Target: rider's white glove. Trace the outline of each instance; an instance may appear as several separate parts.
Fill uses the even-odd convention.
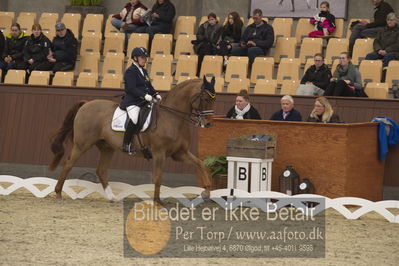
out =
[[[151,95],[147,94],[144,96],[144,99],[149,102],[151,102],[153,98]]]
[[[157,94],[156,97],[156,99],[160,102],[162,99],[161,95]]]

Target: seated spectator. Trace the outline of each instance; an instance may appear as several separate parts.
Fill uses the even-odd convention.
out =
[[[130,0],[130,2],[126,4],[120,13],[113,15],[112,20],[111,18],[111,23],[114,27],[122,32],[127,33],[125,34],[134,32],[140,26],[144,26],[144,20],[140,17],[148,8],[139,1],[141,0]]]
[[[327,65],[324,64],[324,58],[321,53],[317,53],[314,57],[314,65],[308,68],[302,78],[301,83],[297,90],[297,95],[316,95],[323,96],[324,92],[329,84],[332,76],[331,72]]]
[[[220,40],[217,45],[216,50],[217,48],[216,54],[220,55],[224,57],[224,65],[227,65],[228,57],[231,53],[232,47],[238,47],[241,37],[242,33],[243,23],[240,16],[237,12],[231,12],[228,16],[227,23],[223,26]]]
[[[3,69],[3,73],[9,69],[19,69],[23,70],[27,68],[27,63],[23,59],[23,51],[25,43],[29,36],[22,31],[18,23],[11,24],[11,33],[6,36],[5,46],[2,55],[3,60],[0,64],[0,68]]]
[[[281,110],[280,110],[276,112],[271,116],[270,120],[283,121],[302,121],[301,113],[294,109],[294,102],[293,98],[289,95],[286,95],[281,98]]]
[[[336,27],[335,20],[335,16],[330,13],[330,7],[329,2],[325,1],[320,4],[320,13],[313,18],[310,19],[310,23],[316,26],[314,31],[309,33],[308,36],[313,38],[316,37],[320,37],[327,36],[331,34],[335,31]]]
[[[1,57],[0,58],[0,62],[4,61],[3,60],[3,57],[2,57],[4,50],[5,42],[5,38],[2,31],[0,29],[0,53]]]
[[[326,96],[348,96],[352,97],[361,96],[362,86],[362,82],[361,78],[360,73],[356,67],[351,63],[348,51],[340,54],[340,62],[337,67],[324,94]]]
[[[260,120],[261,118],[257,110],[252,106],[251,105],[249,101],[249,96],[247,90],[241,90],[238,94],[236,98],[236,104],[230,109],[226,115],[227,118],[238,119],[255,119]]]
[[[208,20],[199,26],[196,36],[196,40],[192,41],[194,45],[194,50],[198,56],[198,60],[197,75],[198,77],[200,72],[202,62],[205,55],[216,55],[216,46],[219,40],[221,32],[221,27],[218,22],[216,14],[210,13],[208,16]]]
[[[28,74],[35,70],[48,71],[53,69],[54,63],[49,61],[48,56],[50,52],[51,44],[50,40],[42,33],[42,29],[40,24],[34,24],[32,27],[32,32],[31,36],[27,40],[24,49],[24,61],[28,63],[28,68],[27,70]]]
[[[329,102],[326,97],[318,97],[317,99],[316,97],[314,108],[309,116],[307,120],[307,122],[312,122],[331,123],[339,123],[341,122],[339,116],[335,114],[330,103]]]
[[[248,26],[245,30],[241,39],[240,47],[234,47],[232,50],[232,55],[237,56],[249,56],[249,67],[251,67],[255,57],[260,56],[266,55],[267,50],[271,48],[274,42],[274,31],[272,27],[266,22],[262,20],[262,11],[259,9],[255,9],[253,12],[253,17],[254,23]]]
[[[386,26],[386,19],[388,14],[394,12],[394,11],[390,4],[382,0],[373,0],[375,7],[374,17],[374,21],[370,23],[364,20],[356,22],[358,23],[352,27],[352,31],[351,35],[349,39],[349,50],[352,54],[353,47],[357,39],[362,38],[376,38],[379,31],[383,30]]]
[[[366,56],[366,60],[374,60],[383,59],[383,66],[387,67],[390,61],[399,59],[399,28],[397,19],[394,13],[390,13],[387,17],[387,26],[384,30],[379,33],[377,38],[374,41],[373,48],[374,46],[374,52],[370,53]]]
[[[52,46],[52,50],[48,56],[48,61],[54,63],[53,72],[62,71],[69,71],[74,69],[77,56],[77,47],[78,43],[74,35],[71,30],[67,29],[64,23],[59,22],[55,25],[56,31],[56,35],[53,40]]]

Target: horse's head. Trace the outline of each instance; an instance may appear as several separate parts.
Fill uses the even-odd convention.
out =
[[[198,120],[196,123],[199,126],[205,128],[212,126],[213,121],[214,109],[214,105],[216,97],[214,86],[215,84],[215,78],[213,77],[209,83],[204,75],[203,82],[200,92],[192,103],[192,109],[194,113]]]

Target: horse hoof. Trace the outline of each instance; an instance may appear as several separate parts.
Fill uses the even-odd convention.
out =
[[[62,197],[61,193],[56,193],[56,200],[58,201],[62,201],[63,198]]]
[[[210,191],[208,190],[204,190],[201,194],[201,195],[205,202],[206,201],[210,199]]]

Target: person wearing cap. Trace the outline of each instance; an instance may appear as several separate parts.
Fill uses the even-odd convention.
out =
[[[62,71],[69,71],[74,69],[77,56],[77,51],[78,43],[72,31],[66,28],[65,24],[59,21],[55,26],[56,31],[56,35],[53,40],[50,53],[47,58],[50,62],[54,63],[53,72]]]
[[[142,47],[136,47],[132,52],[131,57],[133,60],[133,64],[126,70],[124,75],[125,89],[125,95],[120,105],[120,108],[127,111],[129,118],[124,137],[123,142],[122,150],[130,155],[134,154],[135,152],[132,146],[131,142],[133,135],[138,134],[140,130],[137,125],[140,109],[145,106],[148,102],[159,101],[162,99],[153,87],[150,81],[149,75],[144,67],[147,61],[148,53],[146,49]]]

